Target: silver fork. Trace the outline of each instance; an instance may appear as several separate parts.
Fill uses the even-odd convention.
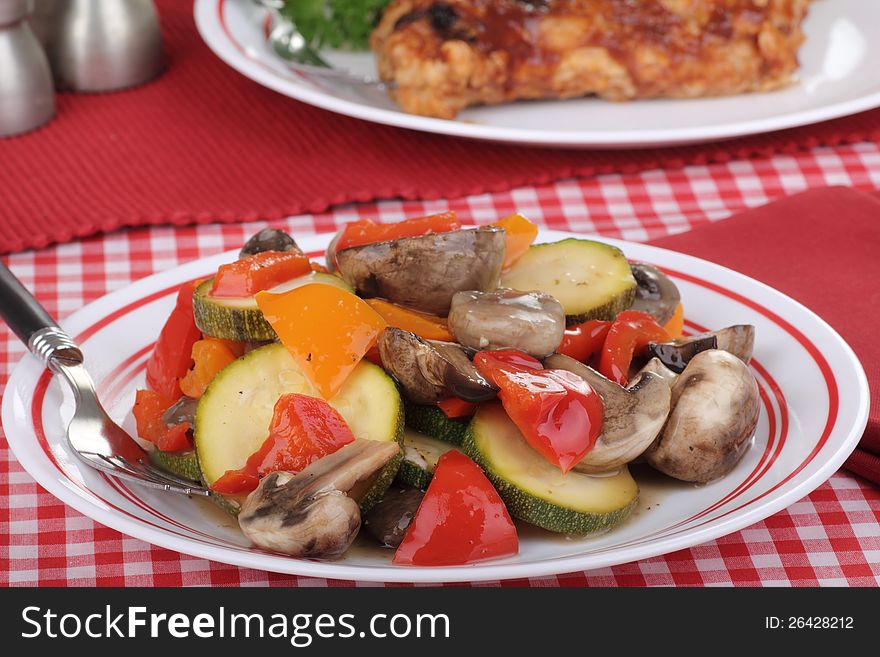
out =
[[[290,69],[310,79],[327,80],[343,83],[359,87],[367,87],[382,90],[394,89],[396,85],[393,81],[385,82],[375,77],[359,75],[347,70],[334,67],[309,45],[294,23],[280,12],[285,0],[252,0],[255,4],[267,10],[271,18],[271,28],[267,39],[273,51],[283,60]]]
[[[68,427],[66,437],[75,454],[87,465],[119,478],[131,480],[150,487],[172,492],[207,496],[211,493],[204,487],[161,470],[152,464],[146,451],[109,417],[98,399],[92,379],[84,367],[84,358],[80,349],[6,266],[0,261],[0,314],[12,330],[51,371],[62,376],[74,392],[75,404],[74,415]]]

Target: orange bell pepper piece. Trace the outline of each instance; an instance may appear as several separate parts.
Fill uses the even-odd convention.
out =
[[[212,338],[206,338],[195,343],[192,349],[192,355],[194,362],[193,368],[180,381],[181,390],[186,396],[198,399],[203,395],[208,386],[218,373],[237,358],[236,354],[226,341]]]
[[[448,341],[454,341],[454,337],[449,331],[446,319],[425,313],[410,310],[384,300],[374,298],[365,301],[391,326],[412,332],[425,339]]]
[[[386,321],[362,299],[344,290],[324,284],[310,284],[279,294],[263,292],[256,296],[257,303],[265,318],[276,332],[282,342],[324,398],[329,399],[336,393],[385,328]]]
[[[505,259],[503,265],[504,270],[509,267],[524,254],[525,254],[538,235],[538,227],[522,214],[514,213],[491,225],[505,229]]]
[[[191,428],[190,423],[183,423],[168,428],[166,432],[159,437],[155,442],[157,449],[163,452],[176,452],[189,450],[194,446],[189,436]]]
[[[211,337],[210,340],[222,343],[225,346],[231,351],[236,358],[240,357],[245,354],[246,342],[225,339],[215,338]]]
[[[681,303],[679,303],[673,316],[664,326],[664,328],[669,335],[671,339],[680,339],[683,335],[684,322],[683,315],[683,307]]]

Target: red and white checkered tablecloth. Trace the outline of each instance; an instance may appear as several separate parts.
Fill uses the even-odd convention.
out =
[[[289,218],[287,228],[296,235],[333,231],[342,223],[362,215],[388,221],[449,208],[477,221],[493,219],[515,209],[548,227],[641,241],[691,228],[811,187],[845,185],[868,190],[880,189],[880,146],[861,144],[751,161],[558,182],[547,186],[438,202],[390,202],[340,207],[329,213]],[[880,488],[840,471],[812,494],[762,522],[722,539],[664,556],[605,569],[504,583],[540,587],[567,585],[880,585]],[[71,509],[40,488],[12,457],[4,436],[0,438],[0,585],[219,585],[350,586],[364,584],[281,575],[245,569],[183,555],[133,539],[98,524]],[[62,318],[97,298],[149,274],[195,259],[237,247],[260,226],[256,224],[130,230],[9,257],[8,264],[54,315]],[[0,388],[4,387],[10,371],[24,353],[24,347],[4,327],[0,344]]]

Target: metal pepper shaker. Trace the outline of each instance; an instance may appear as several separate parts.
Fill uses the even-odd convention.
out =
[[[29,19],[31,28],[45,50],[50,40],[51,34],[54,24],[54,18],[56,11],[56,5],[60,7],[66,0],[33,0],[33,9]]]
[[[55,104],[52,77],[46,55],[26,20],[32,9],[31,0],[0,0],[0,138],[33,130],[47,122],[55,115]]]
[[[164,67],[164,54],[158,17],[152,0],[68,0],[56,4],[47,49],[58,88],[77,91],[100,92],[122,89],[146,83],[160,74]]]

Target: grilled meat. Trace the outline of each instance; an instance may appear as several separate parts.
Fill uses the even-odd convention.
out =
[[[800,26],[808,8],[808,0],[392,0],[371,40],[382,78],[397,83],[392,95],[403,109],[412,113],[453,119],[461,110],[472,105],[501,103],[519,99],[547,99],[580,97],[593,94],[612,101],[659,97],[690,98],[777,89],[791,83],[798,66],[797,51],[804,39]]]

